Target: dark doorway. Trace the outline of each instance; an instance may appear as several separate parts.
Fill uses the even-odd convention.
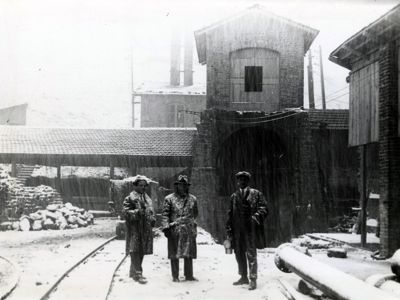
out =
[[[289,168],[289,160],[286,145],[279,136],[275,132],[259,127],[251,127],[238,130],[221,144],[217,157],[217,164],[219,195],[225,198],[227,206],[229,205],[229,197],[236,189],[236,184],[234,174],[239,171],[244,170],[249,171],[252,175],[250,185],[259,190],[264,194],[268,202],[269,215],[265,227],[266,232],[269,245],[274,246],[286,240],[290,239],[292,230],[292,206],[293,184],[291,184],[291,172]]]

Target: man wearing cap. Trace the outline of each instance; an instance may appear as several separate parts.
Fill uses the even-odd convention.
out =
[[[130,272],[130,276],[137,282],[141,284],[147,283],[146,279],[143,275],[142,262],[145,255],[153,253],[153,237],[152,228],[155,224],[155,219],[151,199],[145,192],[149,179],[144,176],[138,175],[133,178],[133,190],[128,197],[125,198],[123,204],[123,212],[126,222],[126,252],[130,254],[131,261]]]
[[[171,263],[172,278],[173,282],[179,282],[179,259],[184,258],[184,275],[187,281],[198,281],[193,275],[193,261],[197,256],[196,235],[197,237],[197,226],[195,220],[198,214],[197,201],[195,196],[189,194],[189,182],[188,177],[184,175],[180,175],[174,185],[175,192],[165,197],[162,216],[163,216],[162,227],[163,232],[168,239],[168,257]]]
[[[230,204],[230,208],[228,214],[228,220],[226,226],[228,239],[231,240],[238,266],[239,274],[241,278],[232,284],[236,285],[249,284],[249,290],[254,290],[257,286],[256,282],[257,278],[257,249],[261,249],[266,247],[266,243],[263,223],[267,214],[266,202],[261,192],[255,189],[249,187],[249,183],[251,175],[245,171],[241,171],[236,174],[238,189],[231,197]],[[247,276],[249,270],[250,283]]]

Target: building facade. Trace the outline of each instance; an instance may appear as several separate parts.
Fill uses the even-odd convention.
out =
[[[205,85],[183,86],[160,85],[151,87],[141,87],[136,90],[133,97],[134,101],[140,102],[140,127],[193,127],[200,122],[200,113],[205,110],[206,104]],[[133,102],[132,107],[135,107]]]
[[[348,160],[344,167],[339,164],[326,168],[326,159],[330,157],[339,162],[338,155],[351,159],[354,153],[334,142],[335,136],[347,140],[347,124],[343,126],[343,120],[347,121],[348,111],[331,112],[309,111],[298,108],[303,106],[304,56],[319,31],[269,13],[259,6],[254,6],[237,15],[195,32],[197,50],[200,62],[207,65],[207,110],[202,113],[193,150],[192,188],[199,200],[201,224],[220,240],[224,238],[226,215],[229,205],[230,196],[235,190],[235,173],[245,169],[252,174],[252,185],[263,192],[267,199],[270,213],[264,228],[270,245],[277,245],[300,233],[327,230],[330,214],[337,203],[332,203],[336,198],[357,197],[356,182],[350,181],[349,194],[337,196],[341,183],[337,175],[356,178],[355,169]],[[334,147],[333,154],[321,146],[324,141]]]
[[[23,104],[9,107],[3,108],[0,109],[0,125],[26,125],[27,113],[27,108],[28,104]]]
[[[365,184],[360,187],[366,195],[371,192],[380,194],[379,215],[380,222],[381,256],[387,257],[400,247],[400,220],[398,216],[400,209],[400,136],[399,108],[400,62],[400,29],[399,25],[400,15],[400,4],[386,14],[351,37],[331,53],[329,59],[334,62],[350,70],[350,111],[349,134],[349,145],[360,149],[364,156],[367,163],[374,157],[378,157],[377,166],[371,168],[360,165],[360,169],[366,169]]]
[[[200,63],[207,65],[207,107],[211,108],[244,111],[255,110],[271,112],[290,107],[303,107],[303,88],[304,56],[319,31],[270,13],[258,6],[254,6],[241,13],[195,32],[197,50]]]

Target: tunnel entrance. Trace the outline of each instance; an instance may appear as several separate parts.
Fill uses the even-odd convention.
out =
[[[250,186],[255,188],[261,191],[267,199],[269,212],[265,226],[265,230],[267,237],[268,245],[275,246],[286,240],[290,239],[292,231],[293,192],[292,174],[289,163],[288,147],[275,131],[259,127],[251,127],[238,130],[221,143],[217,156],[216,167],[217,165],[218,191],[219,195],[228,209],[230,195],[236,190],[236,183],[234,174],[242,170],[249,171],[252,175]]]

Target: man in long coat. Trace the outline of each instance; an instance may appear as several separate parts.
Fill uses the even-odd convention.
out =
[[[126,251],[129,252],[131,260],[130,275],[133,279],[141,284],[147,283],[146,279],[143,275],[142,262],[145,255],[153,253],[153,235],[152,228],[155,224],[155,219],[152,205],[152,201],[149,196],[145,193],[145,189],[148,184],[148,178],[140,175],[134,176],[133,186],[133,190],[128,197],[125,198],[123,204],[123,212],[126,222]]]
[[[198,214],[198,210],[196,197],[190,194],[188,188],[190,184],[186,175],[180,175],[175,183],[175,192],[165,197],[162,216],[163,216],[162,229],[165,235],[168,239],[168,257],[171,263],[171,270],[173,282],[179,282],[179,259],[184,257],[184,275],[187,281],[194,281],[198,280],[193,275],[193,261],[197,256],[196,235],[197,237],[197,226],[195,220]]]
[[[250,173],[243,171],[236,174],[238,189],[231,197],[227,224],[226,226],[228,238],[231,240],[238,266],[239,274],[241,276],[239,280],[233,283],[234,285],[249,284],[249,290],[256,290],[257,270],[257,249],[261,249],[266,247],[266,242],[263,224],[267,214],[266,202],[261,192],[255,189],[249,187]],[[249,269],[250,285],[247,275],[247,261]]]

